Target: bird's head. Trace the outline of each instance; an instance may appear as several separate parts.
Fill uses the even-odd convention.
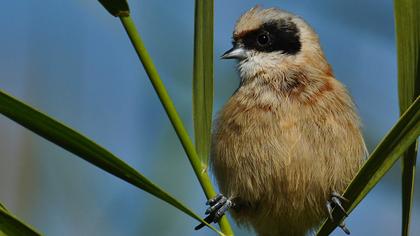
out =
[[[264,74],[269,77],[283,77],[288,75],[288,73],[295,73],[304,70],[329,68],[328,64],[325,60],[319,43],[318,36],[306,22],[299,17],[285,11],[276,8],[262,9],[258,5],[241,16],[237,22],[233,34],[233,48],[229,50],[222,55],[222,59],[235,59],[239,60],[239,69],[242,81],[259,75]]]

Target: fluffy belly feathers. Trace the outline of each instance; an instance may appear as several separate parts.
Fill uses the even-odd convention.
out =
[[[268,228],[266,224],[273,220],[278,221],[276,230],[282,230],[283,223],[287,227],[305,222],[307,228],[314,227],[326,214],[325,204],[333,190],[341,193],[362,164],[365,151],[363,140],[356,120],[348,119],[352,115],[338,114],[313,113],[312,108],[301,106],[294,110],[271,106],[250,106],[244,110],[241,103],[232,98],[220,113],[213,135],[211,160],[211,164],[221,191],[226,197],[233,197],[240,203],[237,211],[233,213],[234,218],[240,223],[253,225],[263,235],[262,231]]]

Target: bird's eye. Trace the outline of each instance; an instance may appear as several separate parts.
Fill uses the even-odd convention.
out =
[[[257,40],[258,44],[261,44],[259,45],[263,46],[269,43],[270,39],[268,34],[267,33],[263,33],[259,35],[258,34]]]

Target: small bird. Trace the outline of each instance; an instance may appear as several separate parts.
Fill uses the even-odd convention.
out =
[[[317,34],[302,18],[285,11],[275,8],[264,9],[256,6],[241,16],[237,22],[233,34],[233,48],[223,54],[222,59],[237,59],[240,78],[240,86],[224,106],[218,115],[212,136],[210,164],[218,183],[221,194],[208,201],[207,222],[217,222],[228,209],[239,225],[251,226],[259,236],[300,236],[311,234],[326,216],[330,216],[332,221],[332,208],[337,207],[345,213],[342,202],[347,200],[341,194],[360,168],[367,156],[367,152],[361,131],[359,118],[354,105],[345,87],[336,79],[322,51]],[[349,234],[347,227],[341,222],[342,229]]]

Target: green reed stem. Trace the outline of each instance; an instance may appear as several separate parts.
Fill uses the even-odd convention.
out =
[[[181,120],[169,95],[144,45],[132,19],[130,16],[119,16],[120,19],[141,62],[167,114],[186,153],[201,186],[207,198],[210,198],[216,195],[216,193],[207,172],[201,168],[201,162],[190,138]],[[223,233],[227,235],[233,235],[226,217],[224,217],[220,222],[220,226]]]

